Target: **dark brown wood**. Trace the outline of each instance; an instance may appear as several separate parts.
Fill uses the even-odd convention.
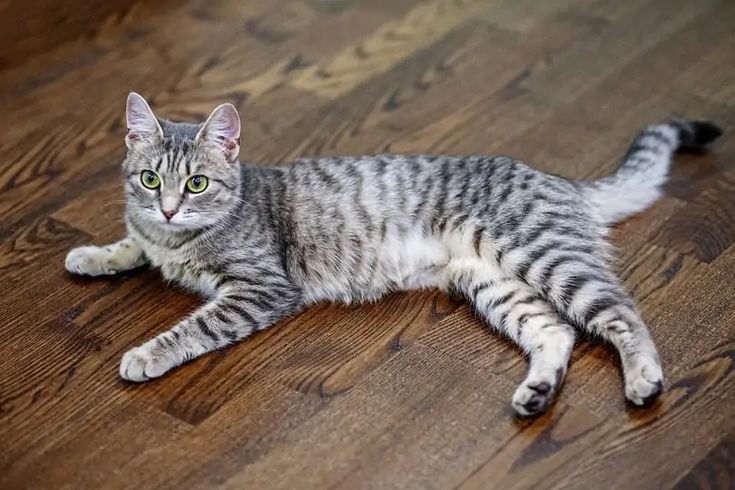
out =
[[[735,473],[735,434],[731,433],[726,436],[688,473],[677,483],[676,488],[682,490],[695,488],[706,489],[722,489],[735,487],[735,480],[732,478]]]
[[[517,1],[469,0],[298,0],[154,2],[141,0],[96,2],[0,3],[0,313],[0,488],[694,488],[732,488],[735,423],[735,132],[735,4],[729,0]],[[300,155],[390,152],[497,153],[516,155],[545,170],[581,179],[610,172],[638,128],[676,115],[715,120],[728,132],[708,155],[678,156],[665,196],[648,211],[613,229],[621,276],[633,292],[659,346],[667,380],[665,393],[650,409],[632,409],[624,403],[618,360],[611,349],[587,338],[578,344],[563,392],[548,414],[534,420],[515,419],[508,402],[527,365],[517,349],[482,325],[462,303],[432,291],[393,295],[374,305],[319,305],[229,350],[204,357],[144,386],[125,383],[116,376],[121,353],[186,315],[200,300],[162,282],[154,270],[95,280],[73,278],[63,270],[63,259],[70,246],[111,241],[123,235],[121,177],[124,96],[132,89],[145,94],[164,117],[199,119],[224,100],[234,102],[244,117],[243,159],[279,163]]]

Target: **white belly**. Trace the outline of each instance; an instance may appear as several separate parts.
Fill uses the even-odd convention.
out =
[[[434,238],[421,236],[418,232],[400,236],[389,233],[378,248],[371,253],[377,253],[377,260],[364,259],[361,264],[375,264],[373,268],[367,265],[356,271],[344,272],[335,272],[327,268],[321,269],[317,279],[312,277],[303,285],[305,296],[309,302],[330,301],[338,301],[347,303],[374,300],[392,291],[427,288],[440,286],[442,271],[449,260],[449,252],[446,246]]]
[[[404,237],[400,239],[388,236],[384,242],[381,252],[380,264],[382,272],[378,287],[382,283],[395,284],[397,288],[402,290],[435,287],[439,286],[441,272],[448,263],[450,258],[449,250],[443,243],[432,237],[426,237],[416,233]]]

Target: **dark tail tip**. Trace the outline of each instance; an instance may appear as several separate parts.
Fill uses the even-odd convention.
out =
[[[713,123],[705,121],[678,121],[673,124],[679,129],[680,144],[678,150],[679,152],[694,152],[698,153],[703,151],[705,146],[716,140],[723,134],[723,130]]]
[[[692,121],[690,123],[693,128],[694,136],[694,144],[698,146],[704,146],[716,140],[723,134],[723,130],[713,123],[705,121]]]

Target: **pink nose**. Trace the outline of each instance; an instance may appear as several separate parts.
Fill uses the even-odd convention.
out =
[[[171,220],[171,218],[178,212],[175,210],[162,210],[162,213],[166,219],[167,220]]]

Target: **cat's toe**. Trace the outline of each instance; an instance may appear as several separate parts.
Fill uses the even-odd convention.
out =
[[[122,378],[129,381],[140,382],[146,381],[149,379],[145,373],[145,368],[148,361],[147,356],[138,352],[140,348],[136,348],[126,352],[123,356],[120,364],[119,373]]]
[[[627,399],[632,403],[638,406],[644,406],[650,404],[659,396],[663,389],[663,376],[660,365],[655,361],[651,360],[650,362],[645,362],[631,372],[626,373],[625,378],[625,394]]]
[[[101,262],[99,256],[99,247],[89,246],[85,246],[73,249],[67,254],[65,261],[65,267],[70,273],[82,275],[95,276],[111,273]]]
[[[527,380],[518,387],[513,397],[512,406],[519,415],[524,416],[534,416],[545,412],[551,403],[554,395],[555,387],[552,381],[546,380]]]
[[[70,273],[77,274],[84,274],[85,265],[88,260],[88,255],[85,250],[88,247],[79,247],[69,251],[65,259],[65,267]]]
[[[124,354],[121,361],[119,371],[120,376],[124,379],[135,382],[142,382],[159,377],[175,366],[174,362],[164,356],[156,355],[153,350],[149,345],[145,344],[141,346],[131,349]]]

